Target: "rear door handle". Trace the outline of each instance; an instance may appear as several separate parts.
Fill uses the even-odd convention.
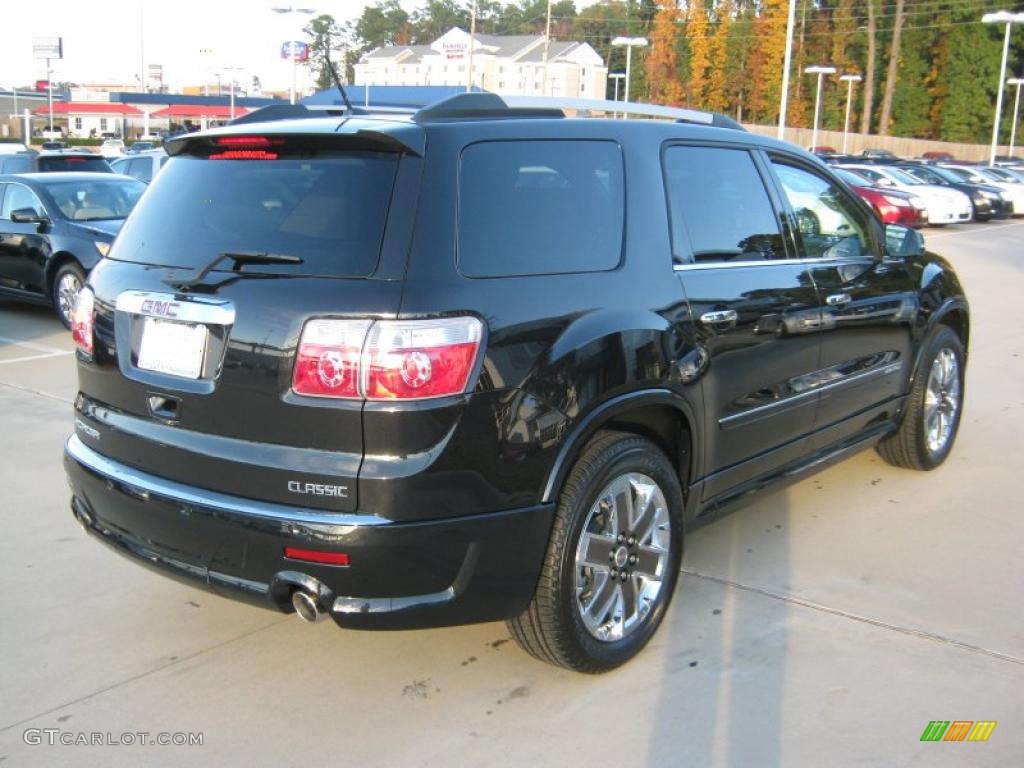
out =
[[[700,321],[703,325],[712,327],[717,330],[723,330],[731,327],[735,325],[737,321],[738,315],[735,310],[730,309],[726,310],[722,310],[707,312],[700,316]]]
[[[841,307],[850,304],[852,300],[851,296],[847,293],[840,293],[836,294],[833,294],[826,297],[826,304],[831,307]]]

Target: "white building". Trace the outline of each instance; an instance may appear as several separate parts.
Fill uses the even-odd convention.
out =
[[[355,66],[355,85],[466,85],[469,79],[470,47],[472,41],[472,85],[499,94],[536,95],[600,99],[606,98],[607,68],[598,53],[587,43],[568,41],[551,41],[548,52],[547,85],[545,89],[544,35],[516,36],[471,35],[460,28],[453,28],[429,45],[389,46],[375,49],[365,54]]]

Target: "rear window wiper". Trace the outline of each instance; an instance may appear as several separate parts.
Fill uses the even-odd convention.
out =
[[[191,278],[186,280],[172,282],[171,285],[181,290],[187,290],[202,283],[210,272],[223,261],[230,259],[233,263],[233,271],[241,273],[241,267],[246,264],[301,264],[304,260],[300,257],[293,255],[251,251],[221,252]]]

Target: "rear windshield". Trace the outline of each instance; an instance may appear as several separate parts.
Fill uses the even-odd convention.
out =
[[[112,172],[110,167],[106,161],[99,157],[86,157],[78,155],[55,155],[51,156],[38,156],[38,168],[40,172],[62,172],[66,171],[83,172]]]
[[[301,264],[263,264],[245,269],[262,273],[363,277],[373,272],[377,263],[398,162],[398,154],[371,152],[321,152],[307,155],[285,155],[273,160],[221,160],[187,156],[174,157],[154,180],[144,198],[121,231],[111,258],[132,262],[199,269],[223,253],[271,253],[301,258]],[[226,259],[221,269],[230,270],[232,261]]]

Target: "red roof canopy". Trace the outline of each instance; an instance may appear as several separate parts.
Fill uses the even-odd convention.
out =
[[[53,113],[61,115],[104,115],[127,116],[140,116],[143,112],[132,106],[118,103],[100,102],[53,102]],[[46,104],[33,110],[33,114],[40,115],[49,115],[49,108]]]
[[[226,105],[177,104],[166,107],[152,113],[151,117],[157,118],[172,117],[200,117],[229,119],[231,115],[230,107]],[[236,105],[235,112],[236,117],[246,114],[249,110]]]

